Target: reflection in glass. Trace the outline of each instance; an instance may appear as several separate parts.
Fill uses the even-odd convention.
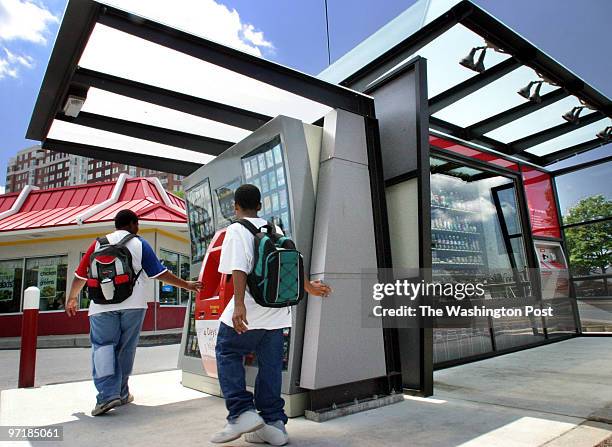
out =
[[[569,255],[570,273],[574,276],[607,275],[612,274],[611,268],[612,260],[612,219],[602,222],[576,226],[565,229],[565,237]]]
[[[257,160],[259,169],[255,174],[252,170],[253,175],[250,182],[260,189],[262,196],[262,209],[259,215],[263,218],[274,221],[289,237],[291,233],[291,224],[289,218],[289,210],[288,193],[285,170],[283,162],[283,153],[280,138],[276,138],[256,149],[242,159],[243,172],[246,176],[247,165],[253,166],[253,161]]]
[[[238,177],[220,187],[215,189],[215,197],[220,214],[216,215],[217,219],[215,227],[218,229],[223,228],[229,225],[235,216],[234,199],[234,191],[240,186],[242,182],[240,177]]]
[[[515,183],[512,179],[481,168],[466,166],[458,162],[431,157],[431,216],[433,281],[460,282],[478,281],[484,283],[487,299],[520,297],[530,295],[531,289],[527,274],[527,265],[524,240],[516,193]],[[496,350],[534,342],[544,337],[541,318],[527,318],[521,319],[489,319],[488,323],[483,321],[478,328],[450,329],[434,329],[434,357],[436,362],[440,362],[468,357],[493,351],[490,327],[495,335]]]
[[[34,285],[39,288],[41,292],[40,301],[40,311],[64,309],[66,290],[67,266],[67,256],[63,256],[58,256],[26,259],[26,264],[24,289]]]
[[[604,212],[605,208],[601,207],[599,211],[593,209],[589,212],[577,214],[568,222],[567,217],[571,209],[575,207],[582,201],[588,198],[600,195],[603,197],[603,201],[612,202],[612,189],[610,181],[610,177],[612,174],[612,162],[608,162],[555,177],[556,184],[559,202],[564,224],[573,223],[581,221],[591,220],[598,217],[612,217],[610,210]]]
[[[0,261],[0,313],[11,313],[20,311],[23,269],[23,259],[17,259],[15,260],[8,260]]]
[[[612,299],[606,299],[597,298],[593,299],[577,300],[581,324],[583,332],[605,332],[612,333]]]
[[[209,180],[206,179],[186,192],[185,197],[186,201],[190,233],[192,262],[196,263],[201,262],[204,257],[207,248],[215,232],[213,221],[213,208]]]

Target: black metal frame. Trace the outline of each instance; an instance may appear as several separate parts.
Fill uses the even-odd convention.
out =
[[[416,151],[417,159],[417,169],[407,172],[383,182],[383,196],[385,187],[413,178],[417,178],[419,203],[419,267],[424,274],[423,280],[431,281],[431,221],[430,214],[428,118],[429,118],[427,95],[427,76],[426,59],[417,57],[388,73],[369,86],[365,93],[371,94],[381,87],[410,71],[415,70],[415,85],[417,102],[415,119],[417,131]],[[419,389],[411,388],[403,379],[402,386],[405,392],[426,396],[433,395],[433,330],[429,328],[419,328],[419,335],[420,340],[419,349]],[[409,375],[408,371],[414,368],[414,364],[408,361],[411,353],[405,352],[406,339],[414,336],[413,332],[402,329],[384,329],[386,351],[390,353],[387,362],[388,368],[394,368],[388,372],[402,371],[402,376]],[[392,267],[390,247],[385,267]],[[388,235],[388,223],[385,229]]]
[[[26,135],[30,139],[45,142],[54,118],[81,125],[214,155],[218,154],[232,143],[201,136],[118,119],[87,114],[73,118],[66,117],[61,110],[69,92],[79,91],[85,97],[89,87],[93,87],[248,130],[254,130],[269,121],[272,117],[208,100],[79,67],[77,65],[96,23],[100,23],[118,30],[238,73],[330,107],[342,109],[367,117],[374,118],[373,100],[366,95],[319,79],[300,72],[141,17],[91,0],[70,0],[67,7]],[[98,147],[95,152],[119,162],[144,167],[144,157],[136,157],[128,152]],[[47,145],[56,147],[63,142],[67,153],[83,154],[70,142],[54,141]],[[179,169],[171,172],[180,173],[190,168],[180,168],[170,161],[165,161],[165,169]]]
[[[464,128],[435,117],[429,118],[433,127],[450,135],[474,142],[509,155],[515,155],[541,166],[545,166],[575,154],[593,149],[600,145],[601,141],[596,140],[580,143],[544,156],[534,155],[524,151],[533,146],[584,126],[607,116],[612,118],[612,101],[584,82],[544,53],[469,0],[463,0],[448,11],[367,64],[344,80],[342,84],[361,90],[378,76],[387,71],[455,25],[460,24],[482,37],[496,48],[510,54],[510,58],[437,95],[429,100],[431,114],[435,113],[522,65],[529,66],[541,76],[560,88],[541,96],[540,101],[529,101],[473,124]],[[596,109],[594,113],[581,118],[576,125],[562,124],[507,144],[484,135],[489,132],[568,96],[573,95]]]

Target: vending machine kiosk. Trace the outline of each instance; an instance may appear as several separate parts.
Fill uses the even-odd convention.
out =
[[[326,280],[335,291],[324,303],[320,297],[309,297],[294,308],[292,327],[285,329],[285,351],[282,390],[289,416],[302,415],[310,390],[386,375],[382,328],[364,329],[360,327],[359,286],[361,268],[376,268],[376,255],[363,118],[341,110],[331,110],[325,118],[323,128],[283,116],[276,117],[184,180],[192,253],[192,276],[202,279],[205,288],[191,301],[183,333],[180,363],[183,385],[220,396],[214,356],[214,344],[218,318],[228,300],[232,297],[231,280],[216,271],[224,232],[234,215],[233,193],[241,183],[255,184],[262,192],[262,208],[258,216],[274,221],[294,241],[304,257],[304,264],[312,279]],[[253,387],[257,371],[257,358],[251,354],[245,358],[247,385]],[[351,226],[342,226],[343,219],[351,219]],[[355,362],[364,363],[355,369]],[[340,364],[332,359],[347,361]]]
[[[569,273],[566,259],[562,248],[560,242],[552,241],[534,240],[535,249],[539,264],[541,283],[542,299],[565,298],[569,297]]]

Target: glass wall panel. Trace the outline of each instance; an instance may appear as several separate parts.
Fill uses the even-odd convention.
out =
[[[434,329],[434,363],[438,363],[465,358],[485,353],[492,352],[493,348],[489,329],[483,328],[460,328],[456,329]]]
[[[611,274],[612,254],[612,219],[607,221],[596,223],[565,228],[565,239],[569,254],[570,273],[574,277]]]
[[[160,249],[160,259],[166,268],[171,272],[182,279],[189,280],[190,262],[187,256],[172,252],[164,249]],[[189,292],[178,287],[160,282],[159,285],[159,299],[160,305],[187,305],[189,298]]]
[[[564,224],[576,223],[604,217],[612,217],[612,186],[610,179],[612,172],[612,162],[608,162],[555,177],[559,203]],[[600,199],[593,199],[600,196]]]
[[[40,311],[60,310],[64,309],[66,290],[67,268],[68,256],[60,256],[46,257],[26,259],[25,282],[24,287],[36,286],[41,290],[40,303]]]
[[[527,273],[527,258],[515,183],[513,179],[483,168],[469,166],[451,159],[431,157],[432,266],[434,279],[446,282],[463,282],[477,280],[484,283],[487,295],[490,299],[523,296],[531,291]],[[493,351],[490,328],[492,327],[495,338],[495,349],[500,350],[532,343],[544,339],[542,318],[517,318],[491,319],[477,328],[461,329],[434,329],[434,362],[440,362],[464,358]]]
[[[583,332],[612,332],[612,299],[603,299],[598,298],[594,299],[588,299],[578,300],[578,308]]]
[[[14,260],[6,260],[0,261],[0,313],[8,313],[19,312],[21,308],[22,282],[23,274],[23,259],[18,259]]]

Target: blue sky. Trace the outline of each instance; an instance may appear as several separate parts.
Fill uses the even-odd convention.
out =
[[[66,0],[0,0],[0,134],[0,185],[5,184],[6,160],[18,150],[35,143],[24,138]],[[612,0],[476,0],[477,3],[607,95],[612,97],[612,58],[608,57],[612,40],[612,29],[609,25],[609,19],[612,14]],[[216,0],[227,8],[217,8],[219,12],[241,20],[241,36],[246,35],[249,44],[267,58],[311,74],[316,74],[327,66],[327,54],[323,0]],[[415,2],[410,0],[328,0],[332,62]],[[174,8],[183,3],[196,0],[177,0],[172,4]],[[215,0],[199,0],[209,5]]]

